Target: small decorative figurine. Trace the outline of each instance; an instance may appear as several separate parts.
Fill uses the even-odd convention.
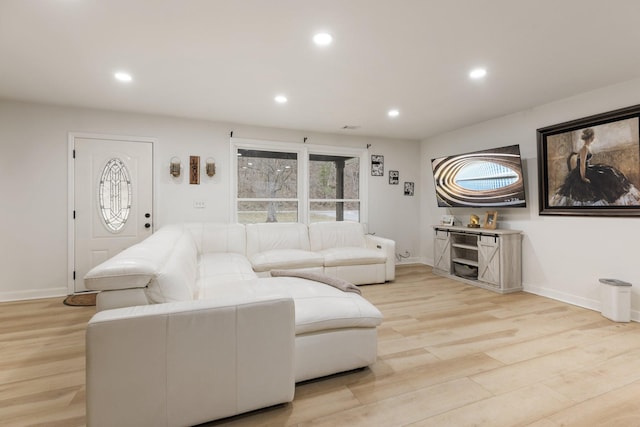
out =
[[[470,222],[467,226],[467,227],[472,228],[479,228],[480,226],[480,220],[478,216],[476,215],[471,215],[470,218]]]

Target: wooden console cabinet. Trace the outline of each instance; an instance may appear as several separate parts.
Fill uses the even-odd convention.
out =
[[[453,226],[434,226],[434,258],[433,273],[501,293],[517,292],[522,290],[521,274],[521,231],[511,230],[472,228]]]

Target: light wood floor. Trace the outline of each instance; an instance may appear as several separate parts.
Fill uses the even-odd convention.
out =
[[[397,280],[391,284],[361,287],[363,295],[383,311],[385,319],[379,330],[379,358],[372,368],[297,385],[295,402],[212,423],[208,426],[486,426],[640,426],[640,323],[625,324],[609,321],[598,313],[526,293],[500,295],[433,275],[426,266],[400,266],[397,271]],[[63,306],[61,298],[35,301],[0,304],[0,426],[84,426],[84,328],[95,309]]]

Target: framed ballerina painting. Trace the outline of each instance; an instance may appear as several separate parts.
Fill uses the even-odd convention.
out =
[[[539,210],[541,215],[618,216],[640,216],[640,105],[630,107],[543,128],[537,130],[539,191]]]

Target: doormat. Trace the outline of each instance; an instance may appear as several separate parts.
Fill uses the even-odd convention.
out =
[[[97,293],[82,293],[80,294],[75,294],[67,296],[63,302],[67,306],[96,306],[96,297]]]

